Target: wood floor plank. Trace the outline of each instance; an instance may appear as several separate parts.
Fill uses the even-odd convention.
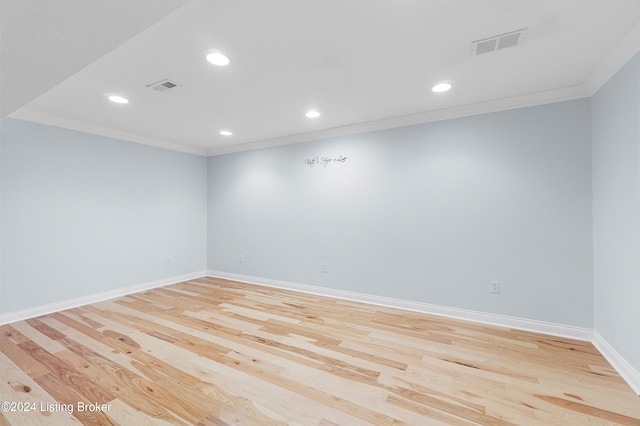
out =
[[[107,403],[113,399],[113,395],[102,387],[97,385],[83,373],[78,370],[75,366],[68,365],[59,358],[49,353],[34,342],[20,343],[19,347],[27,351],[29,355],[44,365],[50,370],[51,374],[64,383],[70,389],[83,396],[85,401],[86,400],[102,404]]]
[[[55,353],[64,349],[64,347],[38,330],[32,327],[32,324],[37,322],[39,324],[35,319],[14,323],[13,327],[24,336],[31,341],[37,344],[50,353]]]
[[[179,420],[175,419],[171,421],[159,417],[147,415],[142,411],[122,402],[120,399],[116,398],[111,403],[111,408],[109,411],[109,417],[110,417],[123,426],[129,425],[142,426],[172,426],[178,423]]]
[[[354,302],[212,278],[201,278],[22,321],[0,327],[0,390],[5,398],[62,407],[109,406],[109,410],[84,410],[30,413],[0,412],[0,425],[76,424],[169,425],[322,425],[530,425],[640,425],[640,400],[591,343]]]
[[[0,426],[11,426],[11,424],[7,418],[6,419],[5,415],[0,412]]]
[[[49,371],[46,366],[31,357],[29,353],[10,340],[14,336],[17,331],[10,329],[14,331],[7,331],[0,340],[0,349],[4,355],[5,355],[25,372],[29,377],[34,378],[48,373]]]
[[[6,424],[33,426],[54,424],[62,426],[81,424],[71,414],[64,410],[45,410],[48,406],[55,405],[56,400],[48,394],[30,377],[14,363],[0,352],[0,391],[3,401],[12,402],[23,404],[21,411],[18,406],[3,410]]]

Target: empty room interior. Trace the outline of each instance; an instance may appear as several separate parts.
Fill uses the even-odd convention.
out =
[[[316,2],[295,0],[118,0],[103,2],[1,0],[0,240],[0,425],[146,424],[153,425],[640,425],[640,3],[636,0],[361,0]]]

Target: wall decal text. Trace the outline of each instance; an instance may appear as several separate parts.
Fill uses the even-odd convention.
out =
[[[336,162],[344,163],[347,159],[347,157],[341,155],[335,158],[331,157],[315,157],[311,159],[305,159],[304,162],[312,168],[317,164],[321,165],[322,167],[326,167],[329,163]]]

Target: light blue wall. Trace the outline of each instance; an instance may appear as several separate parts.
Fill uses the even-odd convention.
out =
[[[2,313],[202,270],[211,269],[586,327],[593,327],[589,100],[581,100],[210,158],[205,158],[12,119],[2,120],[2,217]],[[305,158],[346,155],[347,161],[308,167]],[[488,283],[497,279],[503,287],[500,295],[489,294]],[[321,273],[321,264],[327,263],[329,273]]]
[[[585,327],[593,327],[639,371],[640,343],[638,336],[640,284],[640,56],[636,56],[592,98],[242,153],[205,158],[12,119],[0,120],[0,314],[202,270],[211,269]],[[311,168],[304,163],[305,158],[346,156],[348,160]],[[489,294],[488,282],[497,279],[503,287],[500,295]],[[328,273],[321,273],[321,264],[328,263]]]
[[[627,360],[636,370],[640,371],[640,151],[640,54],[638,54],[592,97],[593,174],[594,264],[595,308],[595,330]]]
[[[579,100],[273,148],[208,158],[208,265],[209,269],[372,294],[585,327],[593,327],[590,100]],[[324,156],[333,157],[347,156],[346,162],[310,168],[303,160]],[[498,280],[503,288],[501,295],[489,294],[489,281]],[[322,263],[328,264],[328,273],[321,272]]]
[[[1,123],[1,218],[2,240],[1,297],[0,312],[4,313],[112,290],[206,269],[206,203],[207,167],[206,158],[14,119],[3,119]]]

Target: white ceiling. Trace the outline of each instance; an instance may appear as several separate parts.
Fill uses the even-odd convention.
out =
[[[588,96],[640,48],[640,0],[381,0],[198,0],[186,1],[132,0],[89,2],[38,0],[2,0],[2,99],[11,107],[23,102],[10,116],[201,154],[215,154],[307,140],[365,130],[391,127],[482,112]],[[473,57],[470,42],[522,28],[528,28],[524,42],[519,46]],[[224,51],[232,61],[228,67],[215,67],[204,60],[205,53],[213,49]],[[162,93],[145,86],[168,77],[182,86]],[[441,79],[454,82],[454,89],[447,93],[434,95],[429,88]],[[114,92],[130,98],[130,104],[118,105],[107,101],[105,95]],[[313,121],[303,115],[311,107],[323,114]],[[5,19],[5,2],[14,4],[13,16]],[[222,128],[234,131],[230,138],[217,134]],[[54,15],[54,24],[44,25],[46,15]]]
[[[0,43],[1,50],[0,73],[0,116],[4,117],[82,69],[188,2],[188,0],[112,0],[100,2],[85,2],[74,0],[0,0]]]

